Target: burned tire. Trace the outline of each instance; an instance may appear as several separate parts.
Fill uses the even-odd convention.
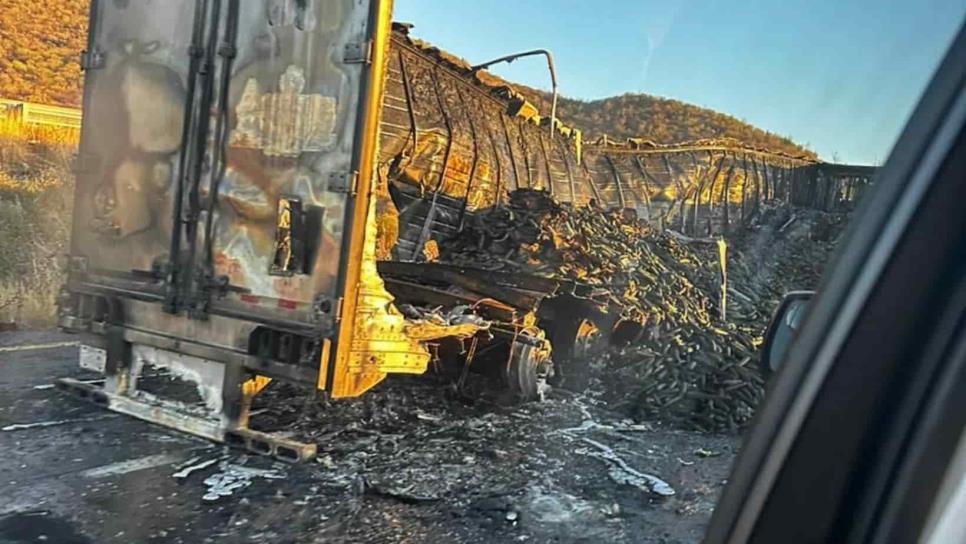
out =
[[[525,338],[514,341],[510,349],[510,353],[505,370],[504,375],[508,389],[515,399],[522,401],[539,399],[542,393],[542,387],[552,373],[552,369],[548,345],[545,340],[537,338]]]
[[[603,351],[606,341],[603,331],[589,319],[581,319],[553,331],[553,346],[554,374],[550,382],[552,385],[579,392],[587,388],[590,378],[590,359]]]

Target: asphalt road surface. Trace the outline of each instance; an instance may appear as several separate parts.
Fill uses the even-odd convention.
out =
[[[295,466],[245,453],[99,408],[53,389],[56,377],[98,378],[78,367],[78,348],[73,337],[51,332],[0,333],[0,543],[224,542],[698,542],[729,471],[738,442],[735,436],[689,433],[635,424],[606,411],[592,397],[554,394],[545,402],[508,407],[453,398],[439,384],[424,380],[389,380],[361,399],[334,402],[272,386],[257,401],[253,425],[319,443],[318,461]]]

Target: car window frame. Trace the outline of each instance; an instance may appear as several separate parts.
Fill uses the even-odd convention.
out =
[[[725,492],[713,516],[705,543],[747,543],[756,533],[766,504],[780,494],[794,491],[775,488],[780,473],[793,450],[802,446],[798,441],[800,431],[815,407],[820,393],[834,365],[843,364],[838,358],[863,312],[885,268],[895,254],[926,194],[935,184],[939,172],[961,132],[966,111],[966,98],[963,83],[966,78],[966,40],[962,27],[906,126],[887,162],[875,178],[876,187],[862,203],[806,317],[796,341],[770,385],[767,397],[748,433]]]

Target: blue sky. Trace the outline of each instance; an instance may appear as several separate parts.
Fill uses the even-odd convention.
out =
[[[415,23],[413,34],[476,63],[512,52],[539,47],[553,50],[562,95],[590,100],[634,91],[667,97],[715,109],[810,146],[824,158],[864,164],[883,162],[947,46],[966,16],[966,0],[842,0],[836,1],[772,0],[395,0],[395,20]],[[549,77],[541,59],[531,58],[493,69],[502,77],[549,90]]]

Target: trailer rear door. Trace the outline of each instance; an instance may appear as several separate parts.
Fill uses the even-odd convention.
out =
[[[93,1],[86,65],[84,115],[72,239],[71,289],[112,293],[120,298],[154,302],[169,313],[200,319],[220,315],[295,328],[330,329],[347,284],[352,218],[366,216],[354,209],[358,175],[366,150],[363,128],[373,29],[379,17],[388,17],[388,3],[377,0],[153,0]]]

